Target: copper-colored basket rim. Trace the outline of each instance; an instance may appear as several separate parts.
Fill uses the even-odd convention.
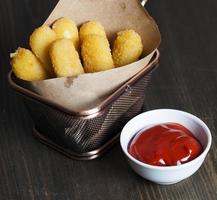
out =
[[[94,117],[98,115],[105,108],[110,104],[119,96],[128,89],[129,86],[131,86],[138,80],[143,76],[151,71],[155,66],[158,62],[160,55],[159,51],[157,49],[154,55],[148,65],[130,79],[107,98],[103,101],[96,107],[92,109],[86,110],[80,112],[76,112],[63,107],[60,105],[51,101],[40,95],[22,87],[17,84],[13,79],[14,75],[12,71],[9,72],[8,79],[10,86],[17,92],[32,100],[36,101],[39,103],[45,104],[54,108],[70,115],[74,115],[72,116],[85,119]]]

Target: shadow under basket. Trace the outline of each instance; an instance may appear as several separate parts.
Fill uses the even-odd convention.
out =
[[[77,113],[67,110],[60,106],[31,91],[24,88],[19,85],[19,81],[11,71],[9,74],[9,83],[13,89],[24,97],[24,102],[35,124],[33,131],[35,137],[45,144],[70,158],[80,160],[90,160],[99,157],[119,141],[119,134],[124,125],[132,118],[140,113],[143,109],[145,97],[145,90],[150,80],[151,74],[157,66],[159,58],[159,52],[157,50],[149,64],[142,70],[119,88],[97,107],[88,111],[84,111],[80,113]]]

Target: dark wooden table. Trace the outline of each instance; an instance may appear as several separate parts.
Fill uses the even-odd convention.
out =
[[[21,0],[17,1],[11,0],[1,0],[0,5],[0,134],[0,200],[44,200],[99,199],[118,200],[125,199],[139,200],[143,199],[158,200],[182,200],[213,200],[217,199],[217,92],[217,66],[216,62],[217,40],[217,0],[202,0],[182,1],[166,0],[162,1],[150,0],[147,5],[148,10],[158,23],[162,34],[162,44],[160,48],[161,56],[160,67],[153,76],[152,82],[148,90],[146,104],[147,109],[164,108],[174,108],[184,110],[192,113],[203,119],[211,129],[213,137],[213,144],[206,161],[197,173],[188,179],[178,184],[170,186],[160,186],[144,180],[135,174],[129,167],[121,150],[119,144],[103,157],[93,161],[85,162],[73,161],[59,154],[36,141],[31,134],[33,124],[23,105],[22,100],[9,87],[7,81],[7,74],[10,68],[9,63],[9,53],[14,51],[17,46],[26,46],[28,37],[34,28],[42,23],[56,4],[58,0]]]

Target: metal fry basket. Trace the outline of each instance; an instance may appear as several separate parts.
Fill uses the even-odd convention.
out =
[[[57,105],[41,96],[26,89],[19,84],[19,81],[11,71],[9,74],[9,83],[13,89],[24,97],[24,102],[35,124],[35,126],[33,130],[35,137],[45,144],[73,159],[84,160],[88,160],[93,159],[101,155],[114,145],[118,141],[120,132],[123,127],[130,119],[138,114],[142,111],[145,100],[145,90],[150,80],[152,73],[157,66],[159,58],[159,53],[157,50],[150,63],[142,70],[119,88],[104,101],[94,109],[84,111],[78,113],[65,109],[59,105]]]

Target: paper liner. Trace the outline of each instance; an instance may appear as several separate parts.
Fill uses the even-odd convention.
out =
[[[133,29],[140,34],[144,45],[144,55],[148,55],[138,61],[128,65],[110,70],[96,73],[86,74],[80,75],[77,77],[57,78],[53,79],[25,83],[25,87],[68,109],[77,112],[94,108],[104,100],[113,92],[124,83],[145,67],[149,62],[160,43],[160,34],[157,26],[153,19],[148,14],[146,10],[141,6],[141,2],[137,0],[71,0],[60,0],[56,7],[46,21],[45,24],[51,25],[57,19],[64,16],[72,19],[79,26],[84,23],[91,20],[96,20],[102,23],[105,28],[108,37],[111,43],[113,41],[118,31],[126,29]]]

